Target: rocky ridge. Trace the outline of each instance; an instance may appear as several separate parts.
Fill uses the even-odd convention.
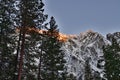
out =
[[[94,79],[92,80],[98,80],[98,77],[101,80],[105,80],[104,73],[105,75],[104,70],[104,66],[105,62],[104,59],[103,46],[105,46],[109,44],[110,44],[110,42],[108,38],[112,38],[110,37],[116,35],[114,34],[109,34],[108,33],[107,38],[106,38],[100,34],[96,32],[90,30],[88,31],[81,33],[78,35],[74,37],[67,40],[62,47],[63,50],[66,56],[65,58],[67,62],[66,64],[68,72],[73,75],[76,76],[77,80],[84,80],[85,73],[85,69],[86,61],[89,60],[90,69],[92,74],[93,77],[94,75]],[[120,38],[120,35],[119,36]]]

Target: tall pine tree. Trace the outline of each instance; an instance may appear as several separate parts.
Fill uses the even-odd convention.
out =
[[[48,30],[46,37],[43,39],[42,45],[41,45],[43,49],[42,58],[42,62],[41,75],[41,79],[44,80],[66,80],[65,77],[66,79],[65,72],[66,74],[65,69],[65,65],[64,54],[61,49],[61,41],[60,43],[58,39],[59,35],[59,32],[57,28],[56,21],[55,22],[54,17],[51,17],[51,19],[49,23],[50,24],[50,28],[47,28]]]
[[[108,80],[120,80],[120,53],[119,55],[120,51],[120,47],[116,40],[117,39],[112,38],[112,43],[111,41],[112,44],[105,47],[104,50],[105,64],[105,68],[106,76]]]
[[[89,59],[87,59],[85,63],[85,73],[84,80],[93,80],[93,76],[92,73],[89,62]]]
[[[12,13],[13,9],[13,6],[14,0],[10,1],[12,0],[0,0],[0,80],[11,80],[13,76],[14,72],[13,73],[14,67],[14,61],[13,63],[14,59],[14,53],[13,55],[15,45],[14,43],[14,39],[15,37],[11,34],[15,33],[14,28],[11,17],[11,15],[13,12]]]
[[[23,80],[24,79],[32,79],[32,80],[36,79],[36,77],[35,73],[37,68],[36,67],[35,62],[36,62],[35,58],[36,56],[35,51],[36,37],[38,37],[36,33],[32,32],[33,33],[28,33],[28,30],[33,29],[40,29],[43,25],[44,21],[47,19],[47,15],[44,15],[43,13],[44,9],[42,9],[44,5],[42,1],[43,0],[17,0],[19,8],[18,6],[18,10],[19,9],[18,13],[16,13],[17,16],[16,25],[18,25],[18,29],[20,30],[20,34],[18,43],[18,47],[16,57],[17,57],[19,58],[15,60],[19,60],[18,78],[18,80],[21,80],[21,76]],[[21,57],[18,57],[19,55]],[[17,67],[17,64],[16,65]],[[35,74],[32,74],[33,73]]]

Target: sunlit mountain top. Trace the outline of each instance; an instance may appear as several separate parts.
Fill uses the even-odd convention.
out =
[[[76,35],[70,35],[62,33],[59,32],[58,37],[59,41],[64,42],[66,42],[68,39],[76,37]],[[46,32],[48,31],[39,29],[33,28],[27,28],[26,31],[27,33],[34,32],[41,34],[48,33]],[[17,27],[16,32],[19,32],[21,30],[18,28]],[[56,36],[56,35],[57,34],[53,35]],[[49,33],[48,35],[50,35]]]

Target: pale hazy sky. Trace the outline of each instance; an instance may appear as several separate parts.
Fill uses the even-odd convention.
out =
[[[47,13],[49,17],[52,16],[54,16],[59,27],[61,32],[68,34],[80,34],[78,33],[83,32],[90,29],[98,32],[102,34],[107,34],[107,33],[119,31],[120,33],[120,0],[46,0],[44,1],[45,5],[45,13]]]

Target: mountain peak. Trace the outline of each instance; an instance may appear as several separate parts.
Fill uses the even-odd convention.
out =
[[[86,61],[89,60],[89,62],[91,70],[93,76],[98,76],[102,78],[105,78],[103,77],[104,73],[104,66],[103,68],[104,63],[103,52],[102,48],[105,44],[105,42],[104,37],[100,34],[91,30],[88,30],[88,31],[80,33],[81,34],[76,36],[76,37],[68,39],[67,43],[66,41],[62,48],[64,50],[66,57],[67,64],[66,64],[68,68],[67,68],[69,73],[73,73],[77,78],[77,80],[84,80],[85,70]],[[99,75],[96,75],[97,74]]]
[[[99,33],[92,30],[88,30],[84,32],[79,33],[81,34],[80,35],[86,36],[89,35],[99,34]]]

